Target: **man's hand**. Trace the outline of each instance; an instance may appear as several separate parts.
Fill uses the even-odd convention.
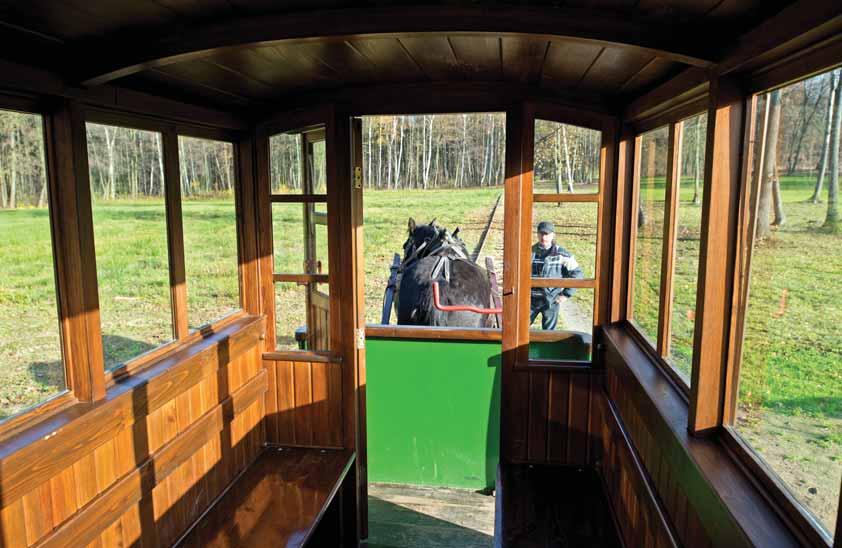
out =
[[[555,302],[558,304],[560,304],[564,302],[567,298],[565,295],[561,294],[556,298]]]

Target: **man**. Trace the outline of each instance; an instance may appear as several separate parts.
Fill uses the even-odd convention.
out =
[[[546,221],[541,221],[537,228],[538,242],[533,245],[531,258],[532,270],[532,277],[553,278],[583,278],[583,272],[572,254],[556,244],[554,240],[555,236],[553,223]],[[542,314],[542,330],[554,330],[557,324],[560,305],[563,301],[573,296],[576,290],[572,288],[550,287],[536,287],[531,289],[531,305],[530,326],[538,315]]]

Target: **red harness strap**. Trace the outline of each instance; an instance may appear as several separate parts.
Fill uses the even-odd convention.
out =
[[[433,303],[435,308],[441,311],[450,312],[464,311],[477,313],[480,314],[502,314],[502,308],[481,308],[468,305],[441,305],[439,282],[434,280],[432,281],[433,299]]]

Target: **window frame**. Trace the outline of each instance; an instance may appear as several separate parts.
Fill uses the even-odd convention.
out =
[[[203,339],[245,315],[244,266],[243,202],[240,163],[238,145],[240,137],[236,132],[162,121],[153,118],[94,107],[86,107],[82,114],[82,136],[86,137],[86,124],[91,123],[160,133],[165,197],[166,224],[173,336],[173,340],[141,354],[108,371],[103,370],[105,387],[110,387],[121,380],[133,376],[165,355]],[[191,332],[188,327],[187,288],[189,282],[186,278],[180,183],[180,161],[178,140],[180,136],[216,141],[231,144],[234,154],[234,168],[233,177],[237,239],[239,309],[202,326]],[[84,192],[87,198],[87,208],[91,207],[87,167],[87,144],[85,140],[84,147],[86,176],[77,185],[88,187]],[[98,296],[99,292],[97,274],[93,271],[92,290],[96,296],[99,311]],[[101,328],[97,316],[97,331],[92,336],[101,340]],[[91,251],[94,256],[87,258],[95,260],[95,243],[91,232]],[[92,374],[96,375],[97,364],[92,364]]]
[[[724,445],[749,472],[783,515],[792,522],[797,530],[812,547],[829,548],[834,545],[833,530],[827,537],[825,528],[803,503],[798,501],[771,465],[764,460],[737,431],[734,425],[739,394],[739,381],[742,359],[747,307],[750,286],[752,258],[753,258],[759,199],[759,177],[756,184],[752,184],[754,155],[759,152],[761,163],[764,152],[763,145],[755,142],[758,103],[760,96],[772,91],[810,78],[824,71],[819,71],[771,87],[760,89],[756,85],[745,100],[747,116],[745,137],[743,141],[744,155],[739,202],[739,214],[736,260],[734,266],[734,283],[732,299],[733,319],[730,325],[726,372],[722,389],[724,397],[722,420],[719,435]],[[838,536],[842,514],[842,498],[837,509],[837,543],[842,541]],[[764,134],[768,119],[765,115],[762,121]]]
[[[278,361],[303,361],[333,363],[341,363],[341,346],[338,342],[340,327],[340,302],[336,295],[339,290],[339,275],[337,269],[329,266],[339,264],[339,251],[332,241],[331,234],[337,234],[338,217],[328,214],[328,270],[326,274],[287,273],[275,271],[273,210],[272,205],[276,203],[293,204],[310,204],[323,203],[329,208],[336,203],[338,192],[331,162],[329,156],[338,144],[331,141],[336,137],[333,125],[333,110],[331,106],[314,109],[304,109],[287,113],[278,121],[269,123],[257,129],[257,151],[258,173],[264,174],[258,181],[257,196],[260,203],[258,226],[262,259],[261,280],[263,312],[267,319],[264,359]],[[308,283],[327,283],[329,288],[328,350],[278,350],[276,344],[276,313],[277,299],[275,288],[277,282]],[[309,144],[324,141],[326,149],[326,192],[322,194],[305,193],[291,194],[276,194],[272,193],[270,142],[271,137],[282,133],[301,133],[302,145],[307,146],[306,133],[317,136]],[[308,310],[308,329],[310,323]]]
[[[530,288],[535,287],[565,287],[588,288],[593,290],[593,320],[592,333],[596,337],[598,327],[609,320],[611,280],[602,273],[611,271],[611,247],[608,243],[613,230],[614,217],[605,212],[613,210],[616,189],[614,185],[617,121],[616,117],[546,102],[527,101],[513,111],[507,111],[507,119],[511,117],[522,123],[519,133],[519,166],[510,165],[510,154],[515,151],[507,151],[506,186],[518,184],[519,200],[510,203],[508,191],[504,218],[518,219],[518,246],[504,245],[504,269],[510,269],[512,265],[519,265],[516,275],[516,285],[520,292],[515,315],[507,315],[504,308],[504,317],[515,318],[515,322],[503,322],[503,341],[517,338],[517,349],[513,369],[527,371],[547,370],[576,371],[592,369],[596,359],[597,342],[592,342],[590,361],[529,359],[530,324]],[[592,278],[561,282],[531,277],[530,251],[532,240],[532,217],[533,203],[562,203],[567,202],[588,202],[597,204],[595,266]],[[533,186],[535,144],[534,140],[535,124],[537,119],[595,130],[601,133],[598,192],[590,194],[574,194],[534,193]],[[516,178],[512,177],[511,169],[517,167],[519,172]],[[512,289],[504,286],[504,296]],[[511,278],[504,271],[504,282]],[[507,149],[509,143],[507,122]],[[512,210],[518,207],[520,214]]]
[[[690,386],[669,361],[668,357],[670,349],[674,283],[675,253],[677,231],[683,128],[685,120],[704,114],[704,109],[692,113],[683,112],[675,119],[634,134],[633,170],[631,182],[631,207],[628,213],[630,218],[628,274],[626,290],[625,317],[635,337],[677,387],[681,395],[689,401]],[[668,128],[667,166],[663,236],[661,256],[658,326],[654,343],[641,329],[634,320],[634,302],[635,254],[637,234],[637,224],[634,220],[639,204],[641,148],[642,136],[647,133],[664,127]],[[701,289],[701,278],[697,274],[697,299]],[[694,336],[693,353],[695,358],[697,346]],[[705,155],[708,144],[706,138]],[[708,200],[705,194],[702,201]],[[697,268],[701,271],[701,262]]]
[[[47,193],[48,220],[50,228],[51,259],[56,303],[55,316],[59,334],[59,348],[65,380],[64,389],[0,421],[0,440],[30,425],[37,421],[78,402],[76,394],[84,390],[77,371],[85,365],[85,356],[77,357],[73,352],[71,341],[73,336],[70,324],[66,319],[70,314],[65,279],[70,268],[63,250],[72,237],[63,233],[60,213],[66,206],[62,203],[66,190],[61,189],[56,173],[55,146],[50,136],[54,125],[53,116],[37,99],[21,96],[0,94],[0,110],[36,115],[41,118],[41,137],[43,141],[43,150],[44,174]]]

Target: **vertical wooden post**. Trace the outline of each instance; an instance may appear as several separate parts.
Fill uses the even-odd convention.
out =
[[[738,223],[740,177],[742,168],[745,115],[746,111],[744,94],[736,83],[725,78],[717,77],[711,80],[705,171],[700,258],[699,289],[697,297],[694,351],[688,429],[695,434],[717,428],[722,424],[724,402],[725,378],[731,322],[731,310]]]
[[[671,331],[671,317],[673,305],[673,282],[677,218],[680,183],[683,122],[676,122],[669,125],[667,169],[662,253],[660,294],[657,341],[657,351],[660,356],[665,357],[669,354]]]
[[[275,298],[273,272],[274,267],[272,214],[269,147],[269,136],[259,132],[254,140],[255,191],[257,234],[257,258],[260,293],[259,313],[266,316],[266,341],[265,346],[267,351],[274,351],[276,343]]]
[[[616,322],[626,319],[627,313],[627,296],[629,273],[631,267],[629,254],[630,248],[631,226],[633,217],[632,202],[633,175],[636,156],[635,151],[636,138],[629,127],[622,130],[618,146],[617,172],[615,196],[615,206],[612,212],[614,219],[613,233],[612,280],[610,322]]]
[[[257,221],[258,217],[256,195],[255,156],[254,138],[245,138],[234,144],[234,154],[236,170],[235,187],[238,246],[239,280],[240,286],[240,305],[247,313],[256,315],[261,313],[260,302],[259,256],[258,249]]]
[[[618,138],[617,121],[613,120],[602,127],[602,138],[600,159],[599,188],[600,195],[598,216],[597,247],[596,269],[594,275],[597,281],[597,285],[594,296],[596,301],[595,305],[594,324],[598,326],[610,322],[612,301],[612,256],[614,249],[612,234],[618,218],[614,215],[616,202],[618,198],[617,187]]]
[[[80,401],[91,402],[105,398],[104,365],[101,335],[91,201],[87,157],[86,131],[83,114],[77,105],[70,101],[62,101],[46,119],[46,145],[50,192],[50,209],[56,261],[57,280],[59,292],[62,341],[68,386]]]
[[[524,336],[528,339],[528,333],[522,334],[523,326],[520,321],[522,299],[520,293],[525,292],[525,312],[529,314],[529,285],[520,284],[522,255],[521,225],[525,217],[527,223],[531,223],[531,210],[522,209],[522,185],[524,133],[533,134],[525,131],[527,116],[525,105],[519,104],[509,109],[506,114],[504,233],[502,359],[501,388],[501,459],[510,462],[526,459],[526,423],[528,415],[528,403],[522,395],[528,393],[528,376],[514,371]]]
[[[628,257],[625,299],[625,315],[627,320],[632,320],[634,316],[634,287],[636,251],[636,240],[638,231],[640,198],[640,178],[642,139],[640,135],[635,135],[634,140],[634,151],[632,156],[631,187],[629,191],[630,201],[629,218]]]
[[[172,310],[173,332],[176,341],[185,337],[189,334],[187,292],[180,186],[180,176],[178,136],[174,129],[164,132],[162,137],[163,147],[164,182],[166,207],[170,285]]]

